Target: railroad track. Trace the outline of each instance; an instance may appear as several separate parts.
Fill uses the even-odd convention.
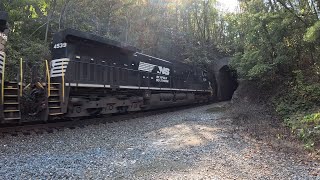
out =
[[[197,107],[202,105],[186,105],[188,106],[174,107],[162,109],[152,110],[141,112],[135,112],[127,114],[120,114],[107,116],[83,119],[74,121],[66,120],[61,120],[58,122],[38,123],[34,122],[33,124],[25,124],[13,126],[4,127],[0,127],[0,138],[3,138],[7,136],[27,136],[35,134],[40,135],[46,133],[53,133],[67,129],[85,128],[86,126],[104,124],[111,123],[115,123],[132,119],[145,117],[181,110]]]

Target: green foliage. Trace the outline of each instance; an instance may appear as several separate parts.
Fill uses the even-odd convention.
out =
[[[317,15],[320,10],[316,1],[268,1],[252,0],[240,2],[241,11],[237,14],[230,14],[225,17],[227,23],[226,27],[228,35],[226,47],[231,49],[227,51],[233,53],[232,66],[236,68],[241,78],[248,79],[253,79],[259,82],[262,86],[275,87],[280,86],[281,91],[272,98],[275,105],[275,109],[278,113],[293,130],[305,143],[306,148],[311,148],[319,143],[319,120],[320,98],[320,80],[319,76],[320,72],[319,68],[320,58],[320,22]]]
[[[235,15],[235,17],[231,18],[227,15],[227,20],[231,22],[227,26],[235,26],[227,29],[237,31],[237,33],[230,33],[231,39],[235,39],[238,47],[230,46],[229,47],[234,48],[235,54],[232,64],[239,71],[241,78],[254,79],[259,80],[264,83],[271,84],[294,76],[293,71],[299,69],[300,65],[314,62],[317,58],[314,54],[318,49],[310,46],[305,40],[311,41],[313,39],[318,36],[319,31],[318,27],[320,23],[315,23],[315,25],[309,28],[304,38],[304,35],[308,28],[297,17],[294,13],[287,11],[287,8],[279,7],[279,4],[266,4],[261,1],[247,1],[243,4],[243,12],[239,15]],[[310,21],[310,17],[306,17],[306,22]],[[234,19],[236,19],[236,24]]]
[[[41,26],[46,22],[46,17],[49,6],[48,7],[49,1],[47,0],[17,0],[9,1],[5,0],[0,2],[3,3],[4,10],[9,13],[9,26],[11,31],[8,36],[8,42],[6,46],[7,59],[6,60],[6,74],[5,78],[8,80],[16,80],[19,73],[20,59],[22,58],[25,63],[24,68],[24,78],[27,83],[31,81],[31,74],[33,73],[35,77],[39,77],[40,78],[44,76],[42,69],[43,64],[45,59],[50,59],[49,46],[49,42],[44,42],[45,26]]]
[[[54,33],[62,29],[71,28],[89,32],[112,39],[130,44],[137,47],[146,53],[167,59],[171,59],[188,62],[192,64],[200,64],[206,67],[215,60],[222,57],[227,47],[223,42],[228,38],[224,35],[223,26],[224,22],[223,17],[217,10],[215,0],[200,1],[196,0],[158,1],[134,0],[80,0],[76,1],[68,0],[4,0],[0,2],[0,7],[9,12],[10,20],[11,36],[21,37],[30,41],[32,46],[43,40],[43,46],[47,46],[51,39]],[[15,43],[23,43],[20,40]],[[16,44],[13,48],[19,48]],[[40,50],[46,47],[39,47]],[[12,49],[18,52],[19,49]]]
[[[43,78],[44,74],[43,68],[44,64],[44,60],[50,58],[49,45],[41,40],[35,39],[31,40],[17,34],[12,33],[10,37],[7,47],[7,57],[6,70],[7,68],[6,79],[11,80],[16,79],[17,75],[19,71],[19,65],[21,57],[25,63],[24,70],[24,75],[26,82],[31,82],[31,75],[33,72],[36,77]]]
[[[314,114],[307,115],[303,118],[302,122],[306,123],[307,124],[314,124],[318,126],[319,124],[320,126],[320,113],[312,113]]]
[[[319,145],[320,137],[320,123],[319,116],[320,118],[319,108],[318,110],[314,110],[309,112],[303,112],[294,114],[287,118],[285,122],[288,126],[292,128],[292,129],[305,144],[305,148],[312,150],[316,145]]]
[[[314,42],[318,40],[319,40],[320,36],[320,21],[317,21],[314,25],[308,28],[306,34],[304,36],[304,40],[308,42]]]
[[[276,110],[280,116],[281,116],[285,119],[285,123],[294,131],[305,144],[306,149],[311,149],[319,142],[320,138],[320,83],[307,83],[302,71],[295,71],[296,76],[293,83],[291,83],[289,87],[285,87],[283,92],[279,93],[273,100],[275,104]]]

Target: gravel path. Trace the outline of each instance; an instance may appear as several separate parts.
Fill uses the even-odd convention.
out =
[[[66,130],[49,134],[13,137],[7,137],[0,139],[0,179],[126,179],[320,179],[319,174],[311,174],[320,166],[315,162],[304,163],[294,156],[274,151],[268,146],[238,134],[231,120],[225,112],[207,112],[208,109],[226,105],[224,102],[190,109],[110,124],[92,125],[82,129]]]

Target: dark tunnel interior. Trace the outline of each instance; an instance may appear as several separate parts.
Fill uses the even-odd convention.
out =
[[[237,75],[236,71],[231,69],[229,66],[225,65],[219,71],[217,75],[217,82],[218,86],[217,91],[218,100],[221,101],[226,101],[231,100],[234,93],[238,86]]]

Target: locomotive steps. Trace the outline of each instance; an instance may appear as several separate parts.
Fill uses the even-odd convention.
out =
[[[21,120],[20,104],[19,101],[20,98],[19,94],[19,90],[18,83],[16,82],[5,82],[4,89],[4,93],[3,98],[4,96],[3,103],[4,122],[11,122],[13,121],[18,122]]]
[[[62,108],[61,104],[63,100],[61,96],[62,92],[61,91],[61,83],[50,83],[50,93],[48,98],[48,102],[49,116],[56,116],[61,115],[63,114],[62,109]]]

